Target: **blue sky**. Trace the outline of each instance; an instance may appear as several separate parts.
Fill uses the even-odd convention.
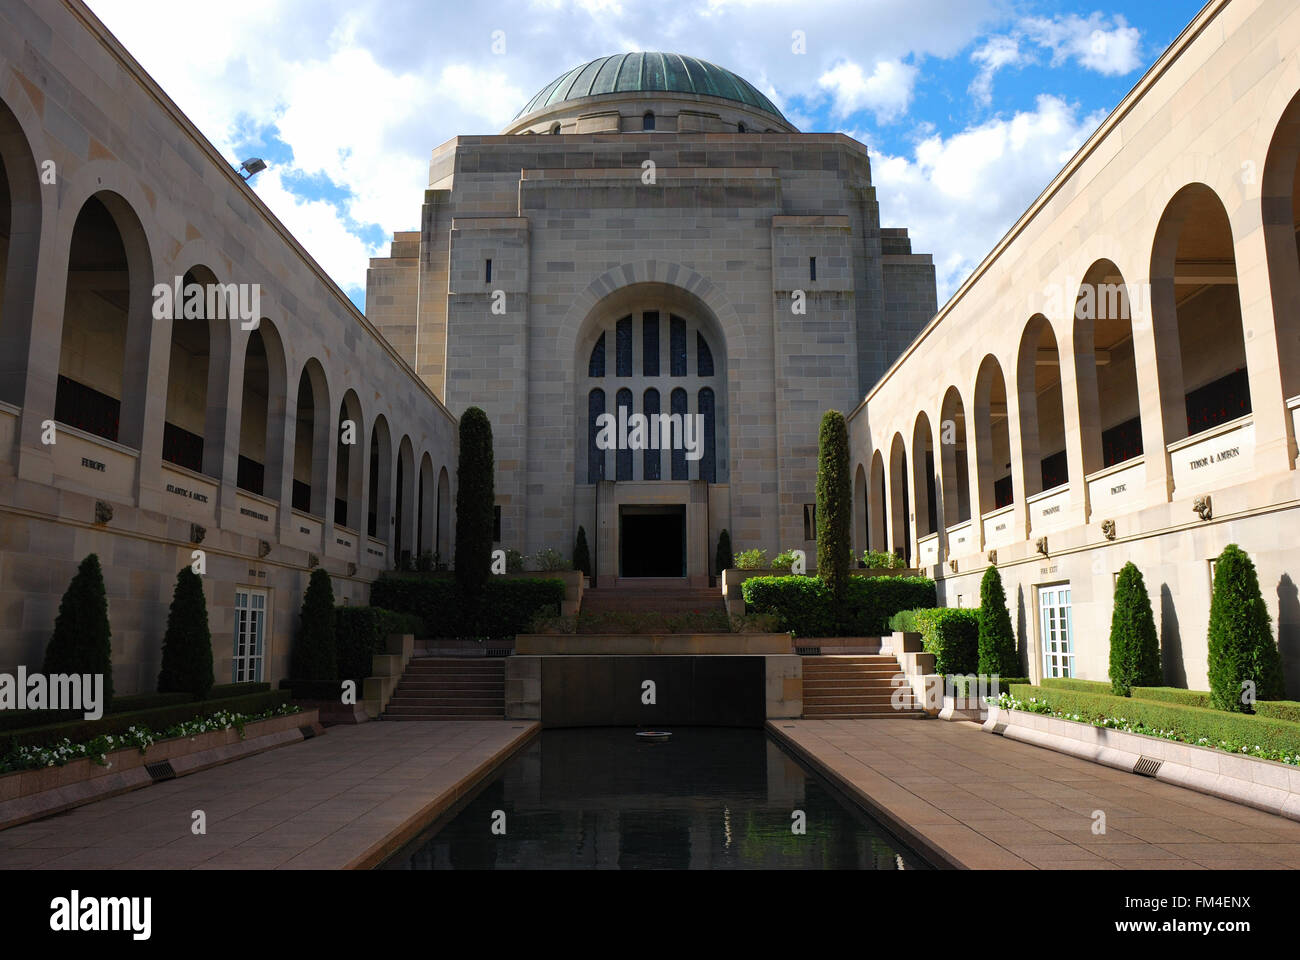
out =
[[[846,132],[868,144],[884,225],[910,227],[915,250],[934,254],[941,304],[1201,7],[1200,1],[1168,0],[1080,3],[1063,0],[573,0],[453,3],[418,0],[262,0],[255,4],[218,6],[209,0],[170,0],[165,17],[139,0],[89,0],[90,6],[233,164],[257,154],[270,164],[252,183],[258,194],[363,310],[367,258],[385,255],[392,232],[417,228],[430,149],[457,134],[497,133],[535,92],[573,65],[606,54],[642,48],[692,54],[730,68],[762,88],[801,130]],[[805,52],[794,52],[796,30],[805,37]]]

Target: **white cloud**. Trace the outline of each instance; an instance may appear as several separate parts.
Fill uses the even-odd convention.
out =
[[[970,84],[969,91],[980,106],[988,106],[992,99],[992,84],[994,73],[1007,66],[1020,66],[1033,60],[1032,54],[1022,51],[1018,37],[1009,35],[993,36],[973,52],[971,59],[978,67],[977,74]]]
[[[1130,72],[1141,65],[1140,48],[1141,35],[1139,29],[1129,26],[1123,16],[1115,15],[1109,27],[1103,14],[1094,11],[1087,19],[1074,14],[1052,18],[1029,18],[1021,22],[1026,34],[1035,42],[1053,51],[1053,65],[1057,66],[1071,59],[1087,69],[1109,76],[1119,76]]]
[[[934,254],[941,305],[1012,225],[1104,117],[1100,111],[1080,117],[1078,107],[1053,96],[1040,96],[1033,111],[1019,112],[1009,119],[995,118],[946,138],[935,134],[919,143],[911,156],[873,155],[872,172],[885,225],[907,225],[915,251]]]
[[[874,112],[878,122],[889,122],[905,112],[911,101],[918,70],[915,66],[893,60],[877,62],[871,74],[866,76],[859,64],[852,61],[843,61],[821,75],[818,85],[831,92],[833,114],[839,118],[843,118],[865,108]]]

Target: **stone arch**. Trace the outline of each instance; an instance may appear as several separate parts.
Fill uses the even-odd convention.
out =
[[[22,406],[33,314],[44,211],[39,170],[31,142],[20,118],[0,99],[0,400]]]
[[[451,541],[452,521],[452,512],[449,473],[445,465],[439,471],[437,483],[437,530],[436,549],[440,563],[445,564],[450,563],[452,545]]]
[[[275,324],[263,316],[256,328],[245,333],[241,404],[237,412],[239,437],[236,467],[236,484],[238,488],[279,501],[283,500],[285,476],[284,465],[286,434],[289,408],[288,387],[288,371],[283,340]]]
[[[335,500],[333,514],[335,524],[356,531],[361,530],[364,453],[367,449],[364,431],[364,415],[359,397],[354,389],[349,388],[344,394],[339,407],[335,460]]]
[[[869,537],[870,515],[871,517],[869,490],[866,469],[860,461],[854,470],[853,507],[853,542],[855,559],[859,558],[864,552],[870,548]]]
[[[870,473],[869,502],[870,506],[868,514],[870,549],[879,552],[888,552],[888,545],[886,515],[887,496],[884,463],[882,453],[877,449],[872,455]]]
[[[944,395],[940,410],[939,438],[941,487],[942,493],[941,516],[945,527],[951,528],[971,519],[969,468],[969,448],[965,407],[960,390],[955,386],[950,386]]]
[[[1300,249],[1297,244],[1297,230],[1300,226],[1300,93],[1293,93],[1271,130],[1262,177],[1261,214],[1275,327],[1282,395],[1289,398],[1300,394],[1300,347],[1295,336],[1284,335],[1293,331],[1297,306],[1300,302]]]
[[[917,540],[938,531],[938,517],[934,439],[928,415],[923,411],[917,414],[912,433],[909,500],[914,506],[913,512],[915,517],[914,529]]]
[[[330,393],[323,366],[314,357],[303,365],[297,381],[294,406],[295,414],[291,503],[294,509],[325,519],[327,509],[328,471],[331,448],[330,427],[332,416]]]
[[[1152,312],[1165,439],[1167,444],[1251,412],[1250,390],[1232,222],[1218,194],[1205,183],[1188,183],[1173,196],[1161,215],[1151,251]]]
[[[419,557],[434,551],[437,521],[436,482],[433,470],[433,464],[431,455],[427,451],[422,454],[420,462],[417,499],[418,504],[416,552]]]
[[[1065,407],[1062,387],[1060,350],[1052,324],[1041,314],[1036,314],[1024,326],[1018,350],[1014,388],[1018,398],[1021,451],[1026,488],[1022,494],[1027,497],[1067,483]]]
[[[981,516],[1014,501],[1015,492],[1011,476],[1011,458],[1007,386],[1000,362],[990,353],[981,361],[977,374],[971,413],[973,422],[977,464],[978,512]]]
[[[366,533],[369,537],[388,543],[392,529],[394,480],[392,442],[387,419],[383,414],[378,414],[371,425],[369,433],[369,473]]]
[[[1079,426],[1085,475],[1143,454],[1140,402],[1134,349],[1132,296],[1121,270],[1111,259],[1095,260],[1081,279],[1075,302],[1072,334],[1078,396]]]
[[[415,504],[416,484],[414,449],[409,435],[404,435],[399,443],[396,461],[396,487],[394,515],[394,531],[393,552],[399,563],[404,553],[408,554],[414,549],[417,517]]]
[[[896,432],[891,442],[887,489],[889,517],[889,541],[891,550],[910,565],[911,555],[911,533],[908,472],[906,445],[901,432]]]

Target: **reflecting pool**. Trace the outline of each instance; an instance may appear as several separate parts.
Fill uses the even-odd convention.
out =
[[[759,729],[675,728],[669,742],[640,742],[631,728],[548,729],[503,765],[476,796],[451,811],[385,865],[387,869],[524,869],[547,868],[653,869],[927,869],[925,862],[820,776],[807,769]]]

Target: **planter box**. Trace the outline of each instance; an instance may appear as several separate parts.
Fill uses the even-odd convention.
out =
[[[320,730],[316,710],[308,710],[246,724],[243,739],[234,728],[156,742],[143,753],[135,746],[106,754],[107,766],[83,757],[64,765],[0,774],[0,829],[151,784],[153,780],[144,765],[170,761],[176,777],[304,738],[301,728],[310,727]]]
[[[530,571],[501,575],[495,579],[548,579],[561,580],[565,585],[565,597],[561,605],[561,615],[566,616],[575,615],[580,609],[583,590],[589,583],[580,570],[564,570],[560,571]]]
[[[1139,761],[1143,761],[1144,774],[1155,779],[1228,800],[1295,820],[1300,820],[1300,767],[1210,748],[1121,731],[1024,711],[1008,710],[990,704],[983,730],[1134,773]]]

